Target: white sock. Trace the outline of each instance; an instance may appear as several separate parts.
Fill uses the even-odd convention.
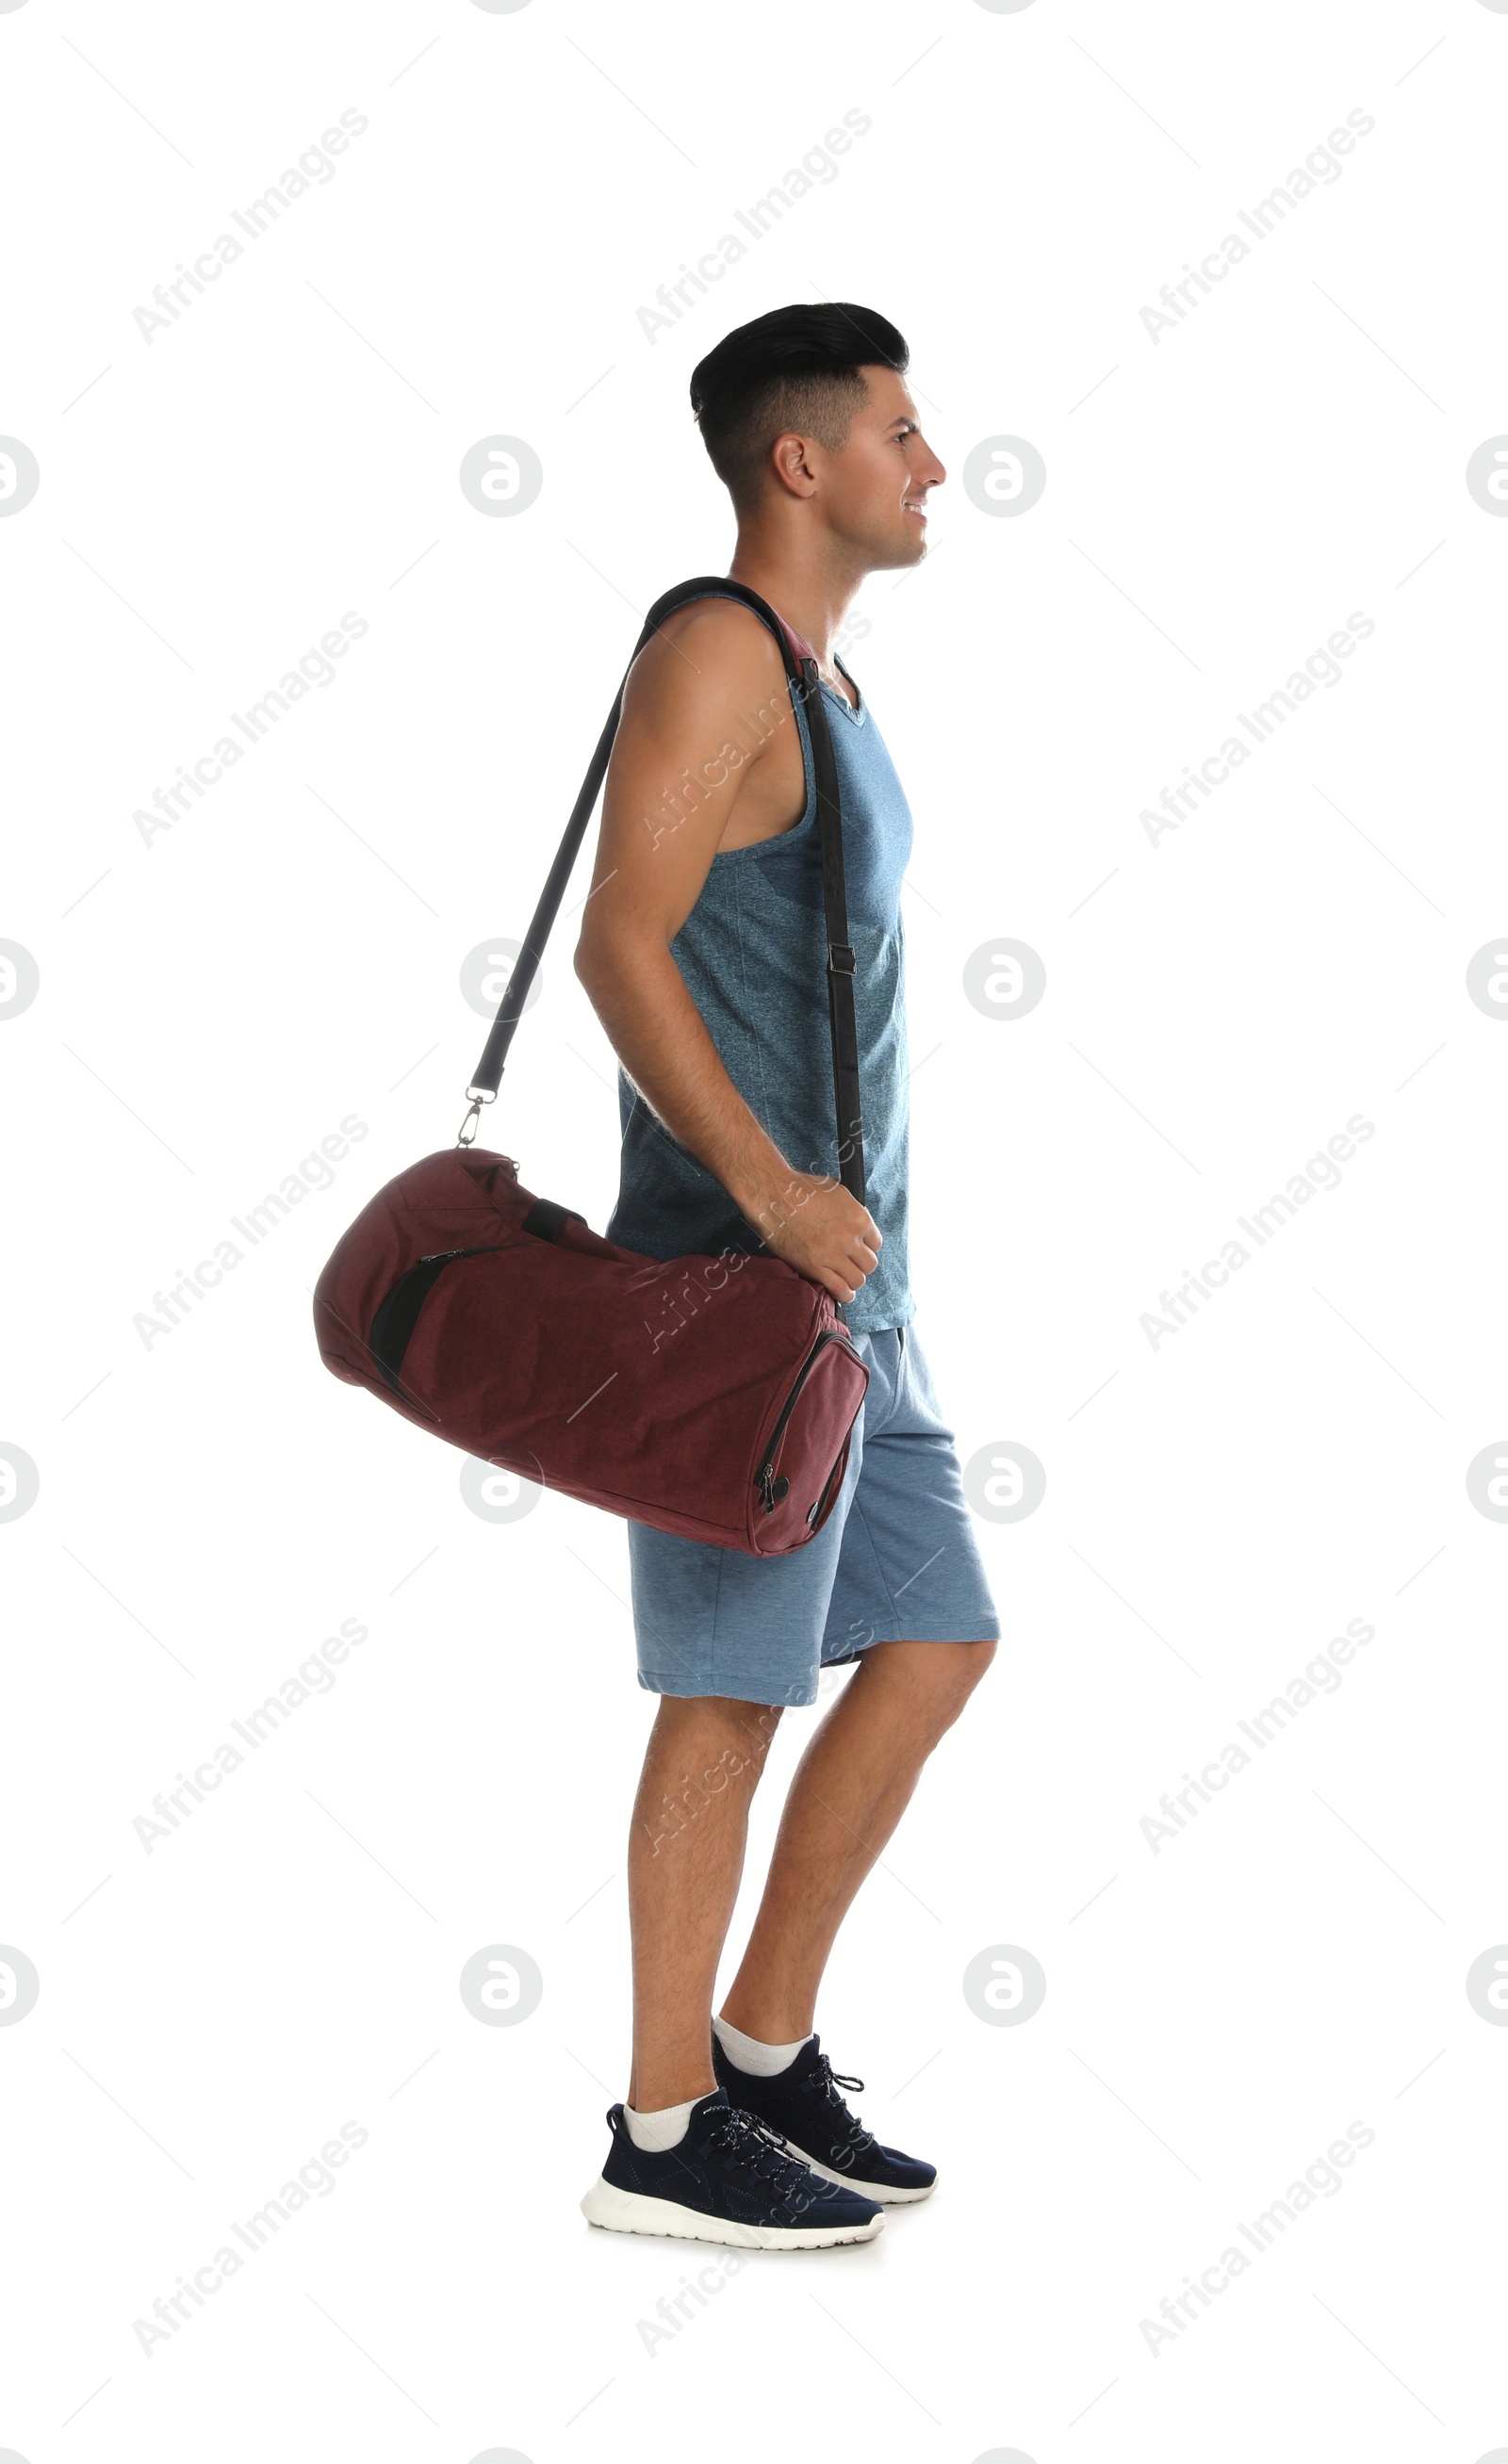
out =
[[[721,2017],[714,2015],[712,2023],[724,2052],[737,2068],[750,2076],[773,2077],[787,2070],[811,2036],[805,2036],[789,2044],[770,2045],[747,2035]]]
[[[624,2115],[631,2139],[635,2146],[646,2151],[664,2151],[678,2144],[685,2135],[697,2098],[670,2107],[643,2113],[624,2104]]]

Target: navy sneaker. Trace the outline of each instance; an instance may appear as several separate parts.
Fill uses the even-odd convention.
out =
[[[715,2074],[734,2102],[761,2119],[783,2145],[822,2178],[882,2205],[915,2202],[928,2196],[936,2183],[936,2167],[880,2144],[849,2109],[841,2090],[863,2091],[863,2080],[835,2074],[813,2035],[787,2069],[771,2077],[753,2077],[733,2064],[714,2032],[713,2052]]]
[[[814,2249],[873,2239],[885,2223],[881,2207],[845,2183],[835,2186],[788,2154],[776,2136],[749,2112],[734,2108],[721,2086],[695,2102],[683,2140],[664,2152],[640,2149],[630,2137],[621,2103],[607,2112],[613,2141],[602,2175],[580,2204],[589,2223],[613,2231],[701,2240],[750,2249]]]

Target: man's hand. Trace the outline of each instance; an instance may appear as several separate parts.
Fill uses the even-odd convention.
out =
[[[808,1279],[825,1287],[838,1303],[851,1303],[876,1264],[883,1238],[869,1212],[840,1182],[823,1176],[793,1172],[778,1188],[743,1210],[763,1237],[767,1249]]]

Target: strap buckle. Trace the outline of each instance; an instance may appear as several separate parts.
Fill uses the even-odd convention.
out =
[[[470,1086],[466,1091],[469,1099],[469,1107],[458,1131],[456,1143],[459,1148],[468,1148],[474,1143],[477,1133],[482,1106],[496,1101],[496,1090],[479,1090]]]
[[[829,943],[828,973],[853,978],[856,971],[856,959],[854,948],[846,943]]]

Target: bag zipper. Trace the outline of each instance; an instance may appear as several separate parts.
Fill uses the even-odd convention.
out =
[[[496,1252],[510,1244],[484,1244],[425,1255],[401,1275],[373,1312],[366,1344],[386,1382],[400,1398],[407,1400],[400,1380],[403,1360],[420,1311],[443,1265],[458,1258]]]
[[[840,1342],[858,1358],[844,1329],[829,1329],[820,1334],[804,1361],[774,1425],[765,1455],[753,1478],[766,1513],[773,1512],[777,1504],[788,1493],[789,1482],[774,1475],[773,1464],[780,1441],[801,1392],[821,1352],[830,1343]]]
[[[809,1526],[815,1532],[829,1502],[839,1468],[843,1464],[847,1444],[845,1440],[845,1447],[839,1454],[831,1469],[817,1500],[809,1510],[807,1518]]]
[[[423,1254],[388,1290],[373,1313],[366,1344],[387,1384],[405,1401],[400,1376],[403,1360],[422,1308],[445,1265],[473,1255],[499,1254],[515,1244],[503,1242]],[[521,1221],[519,1230],[545,1241],[556,1241],[567,1221],[585,1221],[579,1214],[553,1201],[536,1199]]]

